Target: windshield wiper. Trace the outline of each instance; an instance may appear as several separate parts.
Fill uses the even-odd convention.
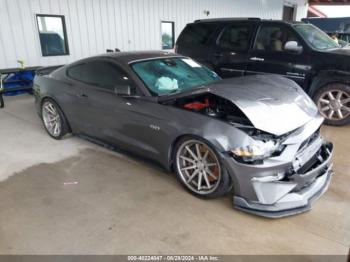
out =
[[[167,93],[165,93],[158,96],[165,96],[177,93],[181,90],[179,89],[176,89],[172,90]]]

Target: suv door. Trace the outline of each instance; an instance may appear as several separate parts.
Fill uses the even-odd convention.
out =
[[[231,23],[225,26],[222,30],[217,39],[215,43],[215,47],[213,51],[210,55],[210,59],[214,65],[216,70],[220,76],[225,77],[231,77],[244,75],[247,68],[248,56],[248,51],[251,45],[252,38],[255,27],[255,23],[249,22],[239,22],[235,23]]]
[[[253,47],[249,53],[249,60],[247,70],[247,74],[264,74],[269,73],[282,75],[293,80],[303,87],[306,87],[307,76],[311,69],[311,65],[310,58],[307,47],[302,39],[291,27],[280,23],[262,23],[257,32]],[[290,51],[286,49],[286,43],[294,40],[300,48],[300,51]]]

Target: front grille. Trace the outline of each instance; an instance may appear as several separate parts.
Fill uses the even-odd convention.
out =
[[[319,146],[321,146],[319,142],[317,142],[320,138],[320,129],[318,129],[304,141],[301,144],[298,149],[297,155],[296,156],[293,162],[293,166],[294,172],[296,172],[300,174],[304,173],[312,166],[317,162],[319,153],[320,153],[320,149]],[[312,154],[314,155],[309,155]]]
[[[315,156],[306,163],[299,169],[297,173],[290,177],[291,181],[297,182],[298,185],[294,188],[292,192],[296,192],[308,186],[320,176],[324,175],[330,167],[329,160],[333,147],[331,143],[322,145],[319,151],[315,155]]]
[[[313,143],[320,135],[320,129],[319,129],[315,132],[301,144],[298,150],[299,151],[303,150],[306,147]]]
[[[329,158],[330,153],[330,149],[326,146],[328,145],[323,145],[317,153],[309,160],[302,166],[300,168],[297,172],[299,174],[304,174],[316,168],[322,164],[323,164],[324,161]]]
[[[309,171],[314,167],[318,165],[320,161],[319,159],[319,155],[321,150],[319,151],[307,161],[304,165],[299,168],[297,172],[300,174],[303,174]]]

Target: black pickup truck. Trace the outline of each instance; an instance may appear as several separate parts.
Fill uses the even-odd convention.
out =
[[[325,124],[336,125],[344,125],[350,122],[350,47],[341,47],[325,33],[313,25],[299,22],[291,22],[268,20],[262,20],[258,18],[237,19],[227,18],[225,19],[212,19],[198,20],[187,25],[177,40],[175,51],[180,54],[192,57],[215,71],[222,77],[230,77],[254,74],[278,74],[294,80],[311,96],[317,105],[321,114],[326,118]]]

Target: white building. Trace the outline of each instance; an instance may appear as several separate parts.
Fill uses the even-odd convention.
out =
[[[106,52],[106,49],[113,49],[118,48],[123,51],[130,50],[153,50],[162,48],[162,27],[164,32],[173,33],[175,39],[187,23],[192,22],[197,19],[224,17],[258,17],[268,19],[282,19],[284,6],[294,7],[294,17],[297,21],[306,16],[308,6],[306,0],[171,0],[0,0],[0,69],[18,67],[18,60],[23,60],[26,66],[42,66],[64,64],[85,57]],[[49,42],[59,35],[66,44],[63,50],[47,50],[39,41]],[[162,21],[171,22],[162,26]],[[173,26],[173,30],[168,30]]]

